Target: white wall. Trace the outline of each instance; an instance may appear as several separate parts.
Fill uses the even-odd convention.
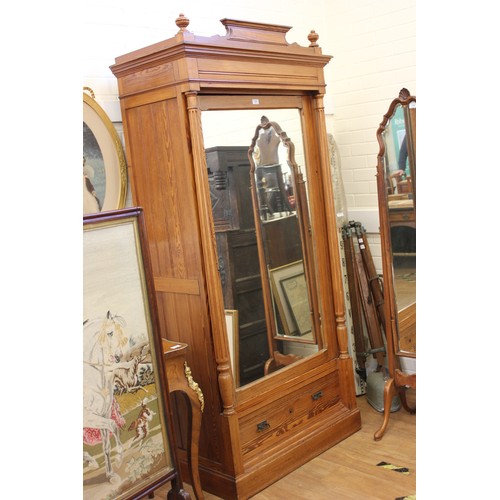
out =
[[[264,5],[253,0],[230,1],[226,0],[200,0],[185,2],[178,1],[150,0],[139,4],[134,0],[89,0],[85,5],[85,48],[83,62],[84,84],[92,88],[98,101],[113,121],[121,122],[116,80],[109,69],[117,56],[174,36],[178,29],[174,21],[181,12],[190,19],[188,30],[200,36],[225,35],[225,29],[220,22],[223,17],[293,26],[287,35],[287,43],[309,44],[307,36],[311,30],[317,31],[322,52],[334,57],[324,70],[327,87],[325,106],[328,131],[332,133],[338,147],[347,202],[349,219],[361,222],[367,231],[367,237],[377,272],[382,272],[376,179],[376,156],[378,152],[376,130],[391,102],[404,86],[416,95],[416,0],[296,0],[292,3],[287,0],[275,0]]]
[[[377,270],[381,272],[381,260],[376,179],[376,158],[378,151],[376,131],[392,100],[397,97],[401,88],[406,87],[416,96],[416,0],[336,0],[327,3],[331,29],[328,35],[328,43],[332,48],[335,57],[332,62],[333,75],[329,89],[333,102],[333,114],[328,122],[339,149],[348,208],[349,219],[362,222],[368,233],[368,237]]]
[[[324,0],[296,0],[292,3],[287,0],[274,0],[265,4],[265,8],[254,0],[240,0],[236,1],[222,0],[201,0],[179,1],[151,0],[139,3],[134,0],[89,0],[85,5],[85,25],[86,39],[83,60],[84,85],[88,85],[95,91],[97,100],[110,113],[120,112],[110,102],[116,101],[117,92],[116,81],[109,68],[116,57],[137,49],[174,36],[178,29],[174,21],[181,12],[190,20],[188,30],[201,36],[225,35],[225,29],[219,19],[229,18],[278,24],[292,27],[287,36],[287,42],[308,46],[307,36],[312,29],[319,33],[322,41],[322,35],[328,28],[324,7],[328,2]]]

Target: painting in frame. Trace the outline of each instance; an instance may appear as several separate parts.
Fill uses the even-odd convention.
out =
[[[308,301],[307,284],[305,278],[303,261],[301,260],[270,270],[271,286],[274,300],[279,312],[286,335],[293,336],[304,336],[312,333],[312,327],[310,315],[310,306]]]
[[[84,92],[83,97],[83,215],[125,208],[127,185],[127,170],[125,157],[121,141],[113,124],[105,112],[92,96]]]
[[[175,455],[171,454],[172,432],[169,405],[163,395],[168,394],[154,301],[149,260],[141,248],[147,248],[142,209],[135,208],[101,213],[83,217],[83,498],[95,500],[114,499],[126,500],[138,498],[171,480],[174,485],[176,478]]]

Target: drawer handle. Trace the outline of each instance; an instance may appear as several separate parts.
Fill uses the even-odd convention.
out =
[[[266,421],[268,420],[264,420],[263,422],[257,424],[257,432],[261,432],[266,430],[270,428],[270,424]]]
[[[323,398],[323,394],[322,391],[320,391],[312,395],[312,400],[315,401],[321,398],[322,396]]]

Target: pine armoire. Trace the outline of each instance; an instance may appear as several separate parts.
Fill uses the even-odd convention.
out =
[[[360,413],[356,406],[353,367],[348,348],[343,289],[323,101],[326,88],[323,69],[332,56],[323,55],[312,30],[305,47],[285,40],[290,27],[228,19],[221,20],[227,34],[202,37],[188,31],[189,20],[181,14],[176,21],[179,31],[174,37],[118,57],[110,70],[117,77],[133,202],[144,209],[162,337],[188,344],[187,362],[205,398],[199,453],[200,476],[203,489],[225,499],[248,498],[361,428]],[[239,354],[234,340],[229,337],[222,282],[224,275],[216,239],[214,212],[236,222],[237,204],[222,211],[217,205],[221,197],[211,196],[211,189],[231,189],[231,161],[215,172],[206,159],[212,148],[245,147],[249,169],[245,211],[255,218],[252,224],[228,226],[226,230],[252,231],[257,247],[250,256],[240,252],[240,259],[254,259],[251,275],[235,276],[235,290],[245,290],[242,300],[255,300],[250,290],[258,277],[260,304],[245,304],[246,311],[259,311],[260,317],[242,317],[234,330],[242,333],[251,321],[261,322],[267,339],[259,343],[265,365],[250,382],[238,385],[234,376]],[[181,441],[186,429],[186,412],[180,397],[176,405],[176,422],[183,475],[189,483],[186,446]],[[292,258],[289,245],[296,245]]]

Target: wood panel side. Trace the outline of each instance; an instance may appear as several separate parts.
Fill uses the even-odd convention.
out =
[[[119,80],[119,86],[120,96],[141,92],[160,86],[170,85],[175,82],[174,62],[163,62],[165,63],[155,65],[151,67],[144,68],[122,76]],[[145,80],[149,83],[146,89],[144,84]]]
[[[277,86],[283,88],[318,89],[318,84],[323,86],[325,82],[320,82],[318,68],[312,65],[305,66],[283,61],[271,62],[267,59],[239,60],[235,58],[207,58],[198,60],[198,77],[200,82],[210,82],[211,87],[219,82],[245,87],[254,84],[259,84],[259,89],[263,87],[262,77],[263,73],[270,75],[265,82],[265,87]]]
[[[130,159],[134,188],[134,203],[143,208],[149,240],[149,247],[155,283],[160,326],[162,337],[172,340],[184,342],[190,346],[187,361],[204,394],[206,407],[203,418],[200,445],[200,463],[207,460],[216,463],[219,468],[231,461],[221,439],[226,427],[221,418],[221,401],[212,374],[217,372],[207,300],[198,221],[191,162],[183,146],[187,141],[184,124],[179,116],[176,99],[172,99],[131,108],[126,110],[128,155]]]

